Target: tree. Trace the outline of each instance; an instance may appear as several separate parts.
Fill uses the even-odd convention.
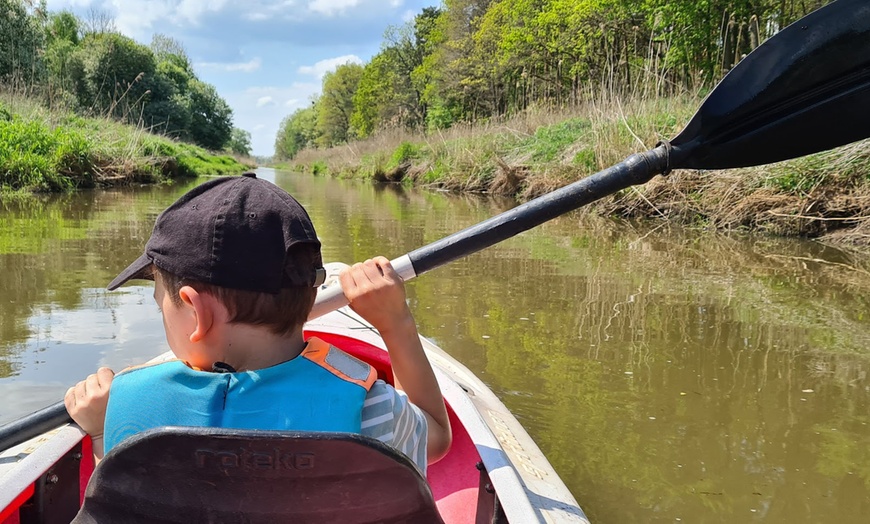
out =
[[[117,118],[135,121],[139,118],[139,110],[145,102],[154,81],[156,66],[153,53],[149,49],[122,35],[114,33],[87,34],[71,59],[78,63],[72,65],[76,94],[80,107],[99,114],[111,115]]]
[[[351,116],[353,112],[353,97],[356,91],[363,73],[363,67],[355,63],[348,63],[337,67],[335,71],[327,73],[324,77],[322,87],[322,93],[317,104],[317,129],[321,136],[319,137],[320,145],[330,146],[347,141],[350,131]]]
[[[191,63],[183,44],[179,41],[173,38],[159,33],[153,35],[150,47],[159,62],[168,62],[185,71],[189,74],[193,74]]]
[[[316,101],[309,107],[297,110],[282,121],[276,138],[275,149],[275,156],[279,159],[293,159],[300,150],[314,145],[319,135],[317,131],[317,112]]]
[[[64,97],[70,97],[70,93],[74,88],[70,61],[80,41],[80,23],[77,17],[69,11],[63,11],[50,14],[44,30],[45,46],[44,59],[48,73],[48,87],[51,93]]]
[[[243,156],[250,156],[251,152],[251,134],[247,131],[233,127],[230,139],[227,145],[228,150],[235,154]]]
[[[218,94],[214,86],[193,78],[188,84],[189,88],[186,100],[190,118],[190,122],[186,137],[198,145],[215,151],[222,150],[231,138],[232,128],[232,110],[228,105]]]
[[[42,74],[42,64],[39,58],[40,51],[43,44],[43,36],[35,16],[30,15],[24,2],[20,0],[0,0],[0,81],[8,81],[14,76],[27,81],[29,85],[35,81],[41,80]]]
[[[374,56],[370,62],[364,67],[357,89],[352,98],[353,111],[350,122],[356,136],[360,138],[366,137],[373,133],[376,128],[383,125],[399,113],[400,109],[396,89],[401,82],[388,53],[384,50]]]
[[[86,35],[91,34],[99,34],[116,33],[117,31],[113,16],[107,10],[91,6],[84,19],[84,32]]]
[[[68,42],[73,45],[78,45],[81,38],[81,25],[79,19],[70,11],[64,10],[59,12],[49,14],[45,29],[45,41],[48,46],[57,40]]]
[[[151,95],[149,103],[144,110],[145,121],[154,130],[171,136],[183,138],[189,135],[191,120],[188,97],[190,81],[197,79],[186,52],[181,43],[171,38],[156,33],[150,47],[155,56],[157,63],[154,80],[151,84]]]

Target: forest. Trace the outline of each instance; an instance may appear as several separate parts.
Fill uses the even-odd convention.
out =
[[[292,159],[304,148],[327,148],[397,128],[430,131],[448,128],[458,123],[471,124],[522,112],[531,108],[562,109],[613,96],[631,100],[689,95],[702,96],[747,53],[780,29],[831,0],[445,0],[441,6],[426,8],[405,25],[387,29],[380,51],[363,65],[348,62],[324,77],[321,94],[309,106],[286,117],[276,137],[275,151],[277,159]]]

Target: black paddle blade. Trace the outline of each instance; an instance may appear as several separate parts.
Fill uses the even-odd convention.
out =
[[[814,153],[870,137],[870,0],[837,0],[794,23],[761,45],[738,64],[711,93],[686,127],[672,142],[671,168],[719,169],[762,165]]]

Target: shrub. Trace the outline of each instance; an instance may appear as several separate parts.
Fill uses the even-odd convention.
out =
[[[421,147],[418,145],[413,144],[409,142],[402,142],[393,153],[390,159],[390,167],[395,167],[400,165],[405,162],[420,157]]]
[[[312,163],[311,168],[312,174],[317,175],[325,174],[328,172],[328,168],[326,162],[321,160],[319,160]]]
[[[26,189],[40,191],[50,191],[67,190],[77,186],[93,185],[93,170],[95,162],[94,147],[86,137],[77,131],[63,128],[52,129],[42,121],[24,121],[14,117],[8,120],[0,120],[0,184],[15,189]]]

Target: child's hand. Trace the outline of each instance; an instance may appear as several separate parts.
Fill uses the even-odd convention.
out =
[[[413,325],[413,319],[407,305],[403,281],[393,268],[387,258],[380,256],[353,265],[340,273],[340,280],[343,291],[352,309],[369,322],[382,334],[409,322]]]
[[[449,449],[452,439],[448,414],[435,376],[421,344],[414,320],[406,301],[403,281],[385,257],[377,257],[360,264],[356,264],[339,274],[343,291],[351,307],[378,330],[390,355],[396,389],[404,390],[410,401],[422,410],[427,420],[427,450],[430,463],[440,459]]]
[[[115,373],[107,367],[100,367],[98,371],[68,390],[65,395],[64,402],[68,412],[73,420],[87,433],[95,440],[101,439],[104,431],[105,418],[110,386]]]

